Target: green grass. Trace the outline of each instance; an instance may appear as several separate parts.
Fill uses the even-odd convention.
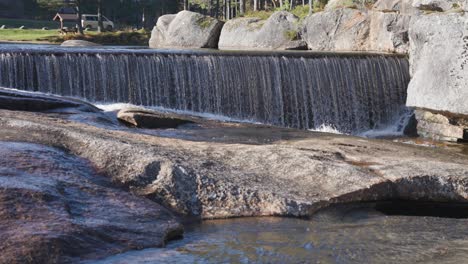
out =
[[[151,33],[143,30],[132,32],[123,31],[99,33],[95,31],[91,31],[87,32],[83,35],[76,34],[60,35],[57,29],[50,30],[30,29],[21,30],[19,29],[0,29],[0,41],[14,41],[39,42],[60,43],[66,40],[79,39],[85,40],[105,45],[140,45],[144,46],[148,45],[149,38]]]
[[[290,12],[298,17],[302,20],[303,19],[307,16],[308,16],[309,12],[309,7],[308,5],[304,6],[300,5],[301,6],[298,6],[292,10]]]
[[[85,40],[105,45],[138,45],[147,46],[151,33],[143,30],[135,31],[123,31],[99,33],[95,31],[88,31],[83,35],[76,34],[60,35],[58,31],[59,23],[52,21],[29,20],[15,19],[0,19],[0,25],[6,25],[7,29],[0,29],[0,41],[14,41],[39,42],[60,43],[66,40],[77,39]],[[72,28],[75,23],[71,22],[64,25]],[[208,21],[201,21],[203,27],[210,23]],[[27,29],[17,29],[21,26],[25,26]],[[50,30],[42,30],[43,27],[48,27]]]
[[[57,30],[50,30],[30,29],[26,29],[22,30],[18,29],[0,29],[0,41],[29,41],[33,42],[38,41],[47,41],[47,39],[51,37],[57,36],[59,35]]]
[[[268,19],[274,12],[275,11],[267,11],[261,10],[263,11],[250,11],[245,14],[244,17],[253,17],[258,18],[264,20]]]
[[[212,23],[213,19],[209,17],[201,17],[201,18],[197,20],[197,24],[201,27],[200,28],[204,29],[209,27]]]
[[[143,30],[133,32],[123,31],[98,33],[94,31],[88,32],[83,35],[75,34],[77,35],[68,35],[56,37],[49,38],[49,41],[54,42],[60,43],[66,40],[77,39],[85,40],[104,45],[124,45],[147,46],[151,36],[151,32],[147,32]]]
[[[284,33],[286,38],[292,41],[297,40],[299,36],[299,35],[298,31],[294,30],[289,30]]]
[[[24,26],[28,29],[40,29],[44,27],[46,27],[50,29],[57,29],[60,27],[60,23],[52,21],[53,20],[37,20],[15,19],[6,19],[0,18],[0,26],[5,25],[9,28],[11,29],[18,28],[22,26]],[[75,24],[71,22],[69,23],[66,24]],[[68,26],[70,25],[65,25]]]

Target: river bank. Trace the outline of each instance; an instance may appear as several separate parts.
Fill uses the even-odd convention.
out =
[[[144,47],[147,47],[150,36],[150,33],[143,30],[137,31],[127,31],[105,32],[101,33],[89,31],[82,35],[77,34],[63,35],[59,34],[58,29],[14,29],[5,28],[7,29],[0,29],[0,42],[10,43],[14,43],[16,42],[24,44],[60,44],[68,40],[84,40],[103,45],[122,45],[120,46],[136,45]]]

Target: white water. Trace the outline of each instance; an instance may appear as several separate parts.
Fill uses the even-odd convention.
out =
[[[148,51],[116,50],[60,50],[55,52],[50,49],[16,49],[0,50],[0,85],[25,90],[82,98],[92,102],[127,103],[189,113],[217,119],[263,123],[277,126],[357,134],[372,130],[381,129],[393,124],[405,112],[406,89],[409,79],[407,59],[398,57],[378,55],[323,54],[305,53],[249,53],[242,55],[238,53]]]

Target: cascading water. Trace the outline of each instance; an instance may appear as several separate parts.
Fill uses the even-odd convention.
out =
[[[281,53],[249,53],[241,55],[237,53],[205,52],[126,51],[80,50],[55,51],[35,50],[0,51],[0,86],[82,98],[95,102],[121,102],[149,106],[158,106],[167,108],[220,115],[287,127],[311,129],[327,124],[347,133],[359,133],[394,121],[404,110],[409,73],[407,59],[396,56],[353,54]]]

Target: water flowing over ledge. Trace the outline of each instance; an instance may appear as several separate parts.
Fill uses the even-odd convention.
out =
[[[341,54],[298,52],[241,52],[191,51],[161,51],[118,49],[109,50],[97,49],[74,49],[24,48],[20,49],[3,49],[0,53],[0,86],[82,98],[95,102],[119,102],[150,106],[158,106],[178,110],[213,114],[286,127],[309,129],[318,128],[324,124],[332,126],[342,132],[355,134],[392,123],[405,111],[406,89],[410,78],[407,58],[380,54],[359,54],[349,53]]]

